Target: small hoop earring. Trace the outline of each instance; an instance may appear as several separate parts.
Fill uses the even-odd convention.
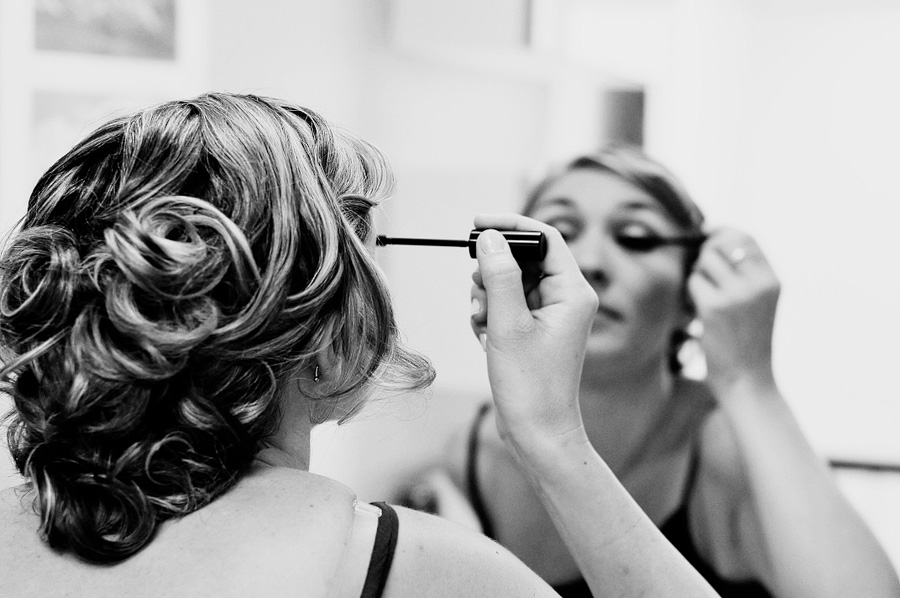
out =
[[[316,365],[314,371],[314,376],[313,378],[315,383],[318,383],[320,380],[319,371],[319,367],[320,366]]]

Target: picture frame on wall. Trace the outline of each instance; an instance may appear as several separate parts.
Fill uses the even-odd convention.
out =
[[[176,0],[130,0],[126,3],[119,0],[35,0],[35,48],[40,51],[53,51],[163,60],[174,60],[176,56]]]

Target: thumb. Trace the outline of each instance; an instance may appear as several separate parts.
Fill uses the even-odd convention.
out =
[[[506,239],[497,230],[487,229],[478,236],[476,247],[476,255],[487,296],[488,314],[488,330],[521,330],[524,324],[531,321],[530,311],[527,306],[522,281],[522,272],[512,254]]]

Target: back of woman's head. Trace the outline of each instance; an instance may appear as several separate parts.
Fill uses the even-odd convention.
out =
[[[528,192],[522,213],[530,215],[549,187],[560,178],[575,170],[594,169],[612,173],[638,188],[657,201],[678,228],[681,234],[687,236],[703,236],[705,216],[672,172],[637,147],[629,145],[609,145],[593,153],[578,156],[545,177]],[[669,346],[669,369],[676,374],[683,370],[680,358],[681,349],[691,337],[687,330],[679,329],[673,333]],[[683,271],[685,282],[699,254],[699,246],[686,248]],[[684,300],[689,309],[693,309],[685,284]]]
[[[196,510],[232,486],[279,423],[278,397],[296,372],[313,366],[320,351],[334,353],[337,373],[316,401],[316,412],[347,416],[356,410],[361,390],[374,384],[402,390],[423,387],[434,378],[429,363],[400,344],[388,293],[363,241],[369,234],[369,209],[389,192],[393,180],[379,151],[329,124],[312,111],[267,98],[212,93],[192,100],[170,102],[106,124],[88,136],[43,175],[33,191],[24,220],[9,241],[0,260],[0,338],[7,354],[0,376],[14,403],[8,439],[14,460],[35,491],[42,533],[50,545],[95,561],[117,561],[132,555],[149,541],[160,521]]]

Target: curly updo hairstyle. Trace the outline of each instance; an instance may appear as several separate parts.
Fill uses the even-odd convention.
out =
[[[34,491],[41,533],[50,546],[95,562],[118,562],[149,543],[160,521],[196,511],[232,486],[279,423],[279,394],[323,350],[332,350],[340,367],[321,396],[309,397],[320,414],[348,417],[372,385],[405,391],[427,386],[435,377],[429,362],[400,343],[387,289],[364,241],[370,232],[369,209],[390,192],[393,180],[382,154],[362,140],[329,125],[315,112],[270,98],[219,93],[159,105],[101,126],[58,161],[38,181],[21,224],[8,241],[0,262],[0,341],[3,345],[2,390],[13,398],[8,441],[16,465]]]
[[[534,186],[527,195],[522,212],[526,216],[531,214],[547,188],[565,174],[574,170],[590,169],[606,171],[614,174],[645,192],[657,201],[684,235],[702,235],[705,219],[702,212],[672,172],[634,145],[615,145],[605,146],[594,153],[583,155],[572,159],[560,169],[551,173]],[[669,370],[676,374],[682,372],[682,364],[679,358],[682,346],[692,338],[687,330],[679,329],[674,332],[669,345]],[[686,281],[699,254],[699,247],[691,247],[686,249],[683,274],[685,281],[684,301],[692,310],[692,305],[686,289]]]

